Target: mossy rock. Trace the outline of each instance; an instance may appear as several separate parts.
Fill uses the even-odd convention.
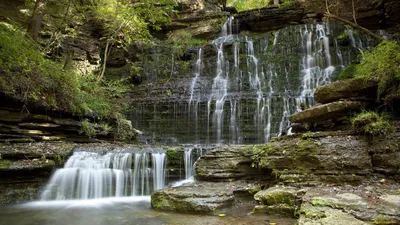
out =
[[[285,204],[291,207],[295,207],[297,189],[292,187],[273,187],[266,190],[263,190],[258,192],[254,195],[254,199],[260,202],[265,205]]]
[[[251,214],[259,214],[278,215],[293,217],[294,216],[295,208],[295,207],[287,205],[288,204],[278,204],[274,205],[268,205],[270,206],[264,205],[259,205],[255,206]]]
[[[297,113],[290,117],[290,121],[293,123],[310,123],[340,118],[341,117],[347,116],[354,111],[358,111],[363,108],[368,104],[366,102],[356,101],[345,101],[338,101],[321,105],[317,105],[313,107]]]

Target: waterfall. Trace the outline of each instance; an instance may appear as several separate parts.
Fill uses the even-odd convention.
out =
[[[194,167],[193,159],[192,158],[192,154],[193,148],[186,148],[184,152],[184,156],[185,174],[185,179],[189,179],[189,178],[193,177]]]
[[[198,58],[195,64],[194,71],[194,77],[193,77],[190,89],[190,96],[188,105],[189,107],[189,112],[190,114],[190,110],[191,104],[193,100],[196,96],[195,97],[196,91],[195,93],[196,88],[196,84],[199,77],[201,73],[202,59],[202,48],[199,48],[198,53]]]
[[[159,149],[146,149],[145,151],[127,152],[122,151],[118,152],[109,152],[105,154],[102,152],[76,151],[68,160],[65,164],[64,168],[57,170],[52,176],[41,195],[42,200],[88,199],[129,196],[148,195],[154,190],[160,189],[164,187],[165,177],[165,153]]]
[[[136,104],[131,118],[138,129],[149,130],[156,133],[161,138],[166,135],[176,137],[180,143],[211,144],[229,143],[234,144],[244,144],[267,143],[271,138],[290,133],[291,125],[288,119],[293,114],[315,104],[314,97],[314,92],[317,87],[330,83],[337,78],[341,71],[357,57],[360,48],[368,46],[367,38],[361,36],[342,24],[331,22],[324,22],[290,26],[276,31],[264,34],[253,34],[239,35],[235,28],[235,19],[231,16],[224,24],[221,30],[220,36],[199,50],[196,58],[193,62],[193,72],[187,82],[179,82],[186,86],[180,100],[174,102],[174,106],[166,102],[157,102],[159,109],[152,111],[151,104],[141,103]],[[348,46],[340,37],[347,33]],[[161,116],[163,125],[154,122],[159,122]]]

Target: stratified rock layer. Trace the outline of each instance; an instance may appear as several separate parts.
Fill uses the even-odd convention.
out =
[[[270,179],[270,171],[264,170],[260,170],[256,168],[252,167],[252,163],[251,156],[248,151],[244,150],[248,147],[240,146],[227,146],[213,150],[199,159],[196,164],[196,173],[195,177],[197,180],[216,181],[229,181],[242,179],[246,180],[253,179],[261,179],[263,180]]]
[[[199,213],[211,213],[217,210],[232,206],[234,201],[233,190],[234,183],[220,183],[200,182],[184,186],[154,191],[151,197],[151,206],[156,209],[169,211]]]
[[[360,110],[367,105],[363,102],[357,101],[351,101],[347,100],[345,101],[338,101],[321,105],[317,105],[313,107],[297,113],[290,117],[291,122],[296,123],[306,123],[317,122],[332,119],[336,119],[344,116],[348,116],[352,112]]]
[[[315,98],[316,102],[324,104],[328,103],[342,99],[356,100],[360,101],[372,101],[376,100],[376,97],[378,82],[373,80],[368,80],[357,78],[352,79],[344,80],[334,82],[330,84],[318,87],[315,92]]]

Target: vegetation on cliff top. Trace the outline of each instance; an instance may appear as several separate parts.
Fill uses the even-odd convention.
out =
[[[5,23],[0,23],[0,64],[2,65],[0,69],[0,91],[24,103],[29,111],[29,106],[42,107],[48,110],[53,110],[62,111],[78,115],[86,115],[92,112],[99,118],[110,118],[113,111],[117,111],[122,108],[112,100],[117,95],[121,93],[123,86],[112,84],[106,81],[96,82],[93,74],[80,75],[75,70],[63,70],[63,64],[46,58],[44,54],[40,51],[40,46],[35,42],[26,36],[26,33],[12,25]]]
[[[382,135],[387,135],[393,132],[394,132],[395,128],[390,122],[384,114],[380,114],[376,112],[372,111],[364,111],[352,117],[351,121],[353,129],[358,133],[372,137]]]

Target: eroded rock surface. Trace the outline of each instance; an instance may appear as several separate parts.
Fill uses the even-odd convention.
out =
[[[191,213],[210,213],[232,206],[234,201],[233,188],[236,184],[229,182],[218,183],[206,182],[196,182],[196,183],[180,187],[158,190],[152,193],[151,198],[151,205],[153,208],[161,210]]]
[[[352,79],[344,80],[334,82],[330,84],[318,87],[315,92],[315,98],[316,102],[324,104],[328,103],[342,99],[356,100],[371,101],[375,101],[376,97],[378,82],[371,80],[367,80],[356,78]]]
[[[208,154],[203,156],[197,161],[196,166],[196,173],[195,178],[199,180],[212,181],[229,181],[242,179],[246,180],[253,179],[257,179],[266,180],[270,179],[270,171],[266,170],[260,170],[252,166],[251,156],[244,146],[227,146],[210,151]]]
[[[400,196],[398,184],[383,181],[356,187],[347,186],[318,188],[312,189],[305,194],[302,200],[303,202],[301,206],[299,224],[372,224],[400,224]]]
[[[322,121],[332,119],[336,119],[344,116],[348,116],[350,112],[358,111],[367,105],[363,102],[357,101],[344,100],[346,101],[338,101],[321,105],[317,105],[313,107],[297,113],[290,117],[291,122],[296,123],[309,123]]]

